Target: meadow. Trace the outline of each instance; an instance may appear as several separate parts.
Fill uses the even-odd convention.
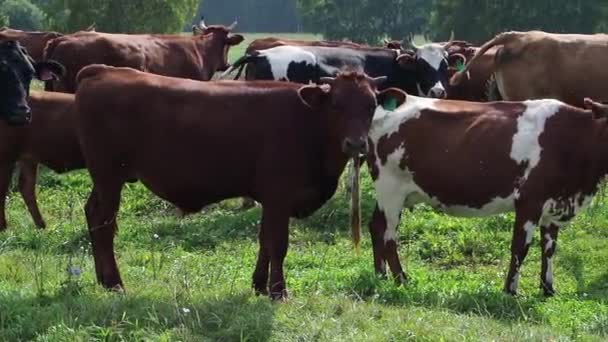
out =
[[[36,229],[16,188],[12,188],[7,200],[9,229],[0,234],[0,341],[352,341],[571,340],[600,341],[608,339],[608,202],[603,195],[560,234],[555,263],[556,297],[544,299],[538,287],[540,267],[539,236],[524,265],[517,298],[501,293],[508,265],[513,214],[481,219],[451,218],[422,205],[404,213],[399,229],[400,255],[412,279],[406,286],[398,286],[390,279],[381,279],[373,273],[370,238],[365,228],[360,253],[353,250],[348,227],[348,201],[342,188],[321,210],[305,220],[291,220],[290,247],[285,266],[290,299],[282,304],[254,295],[249,286],[257,252],[257,231],[261,209],[240,210],[238,200],[230,200],[205,208],[202,212],[179,220],[172,206],[150,194],[140,183],[126,185],[122,199],[116,250],[127,294],[110,293],[97,286],[83,208],[92,185],[85,170],[58,176],[43,168],[39,181],[38,200],[49,227],[43,231]],[[362,185],[364,223],[368,223],[374,203],[374,192],[367,172],[364,167]]]

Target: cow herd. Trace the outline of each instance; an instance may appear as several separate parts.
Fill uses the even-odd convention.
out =
[[[282,263],[287,253],[289,218],[310,216],[335,194],[340,177],[350,159],[356,166],[365,159],[374,184],[377,201],[370,224],[375,270],[383,275],[388,267],[399,283],[408,280],[399,260],[396,236],[402,209],[422,202],[455,216],[485,216],[515,211],[510,266],[503,289],[515,295],[522,265],[532,241],[535,228],[540,229],[542,258],[540,282],[544,295],[553,295],[553,261],[559,229],[590,203],[608,169],[608,107],[601,102],[607,100],[608,70],[602,64],[608,49],[608,35],[552,34],[538,31],[502,33],[479,48],[451,38],[447,42],[402,46],[400,42],[387,42],[383,48],[336,41],[303,41],[269,38],[255,40],[232,66],[228,62],[229,49],[245,40],[242,35],[232,33],[236,26],[206,25],[204,21],[193,27],[192,35],[138,35],[99,33],[91,29],[70,34],[0,30],[0,205],[0,230],[6,229],[5,200],[14,167],[19,164],[19,189],[38,228],[46,225],[36,202],[35,187],[38,163],[58,172],[87,168],[94,184],[84,209],[92,244],[97,280],[106,288],[120,290],[124,287],[114,254],[114,239],[123,184],[138,181],[185,213],[195,213],[208,204],[235,197],[250,197],[262,205],[258,258],[252,280],[255,291],[279,300],[287,295]],[[45,92],[28,92],[33,77],[45,81]],[[211,80],[218,71],[223,79],[236,72],[236,80]]]

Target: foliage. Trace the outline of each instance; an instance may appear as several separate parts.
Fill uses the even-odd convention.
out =
[[[381,39],[387,37],[395,39],[411,39],[414,34],[422,32],[427,20],[431,5],[431,1],[425,0],[387,0],[383,1],[367,0],[352,1],[348,0],[297,0],[304,21],[305,29],[312,32],[319,33],[330,39],[348,39],[356,42],[373,43],[379,43]]]
[[[239,22],[238,29],[242,32],[296,32],[301,31],[299,16],[297,12],[296,4],[296,0],[205,0],[199,8],[197,19],[203,14],[209,23],[226,24],[230,24],[236,17]]]
[[[53,20],[51,24],[53,28],[61,31],[70,32],[83,29],[94,23],[99,31],[110,32],[135,33],[171,33],[180,31],[186,22],[190,22],[199,0],[132,0],[128,1],[118,0],[50,0],[48,5],[46,6],[48,13],[52,13]]]
[[[449,0],[435,0],[429,26],[434,38],[443,37],[453,30],[458,38],[468,40],[475,43],[481,43],[489,39],[498,33],[510,30],[524,31],[531,30],[541,30],[559,33],[575,32],[580,33],[591,33],[598,29],[598,25],[607,18],[605,11],[608,7],[605,2],[599,1],[546,0],[540,1],[517,0],[505,1]]]
[[[8,25],[9,21],[13,28],[25,30],[39,30],[44,27],[45,15],[41,9],[27,0],[5,0],[0,2],[0,26]]]

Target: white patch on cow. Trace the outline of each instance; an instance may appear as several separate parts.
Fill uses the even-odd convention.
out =
[[[545,201],[542,210],[541,224],[544,226],[548,226],[552,224],[558,227],[563,227],[582,210],[583,210],[589,206],[593,198],[591,195],[584,195],[580,192],[569,197],[558,199],[551,198]]]
[[[515,274],[511,282],[509,287],[510,291],[514,293],[517,292],[518,286],[519,285],[520,273],[519,269],[518,269]]]
[[[435,108],[434,104],[438,100],[429,98],[410,95],[407,95],[406,101],[399,107],[392,111],[386,110],[380,104],[376,109],[370,131],[369,136],[376,145],[378,141],[382,136],[389,136],[398,131],[401,125],[406,121],[419,118],[422,110]]]
[[[536,228],[536,226],[533,222],[529,221],[527,221],[524,225],[523,227],[526,235],[525,239],[526,245],[530,245],[532,241],[535,228]]]
[[[554,242],[550,233],[546,233],[544,236],[547,241],[544,247],[544,251],[545,253],[549,251],[553,246]]]
[[[418,58],[422,59],[427,62],[430,66],[436,70],[439,70],[442,62],[447,62],[448,53],[443,46],[437,43],[430,43],[432,44],[427,44],[417,49],[416,54]]]
[[[553,271],[552,258],[547,258],[547,268],[545,276],[545,284],[549,285],[552,284],[553,284]]]
[[[542,149],[539,142],[539,137],[544,131],[547,119],[556,114],[563,104],[556,100],[547,99],[549,100],[536,100],[523,102],[527,108],[517,120],[517,131],[513,137],[512,148],[509,156],[518,163],[522,163],[527,162],[527,167],[524,176],[524,181],[528,177],[531,171],[537,166],[540,161]]]
[[[379,177],[375,184],[379,209],[383,211],[386,219],[386,228],[384,236],[384,242],[392,241],[396,241],[396,234],[399,223],[400,216],[407,191],[407,182],[401,182],[401,178],[392,176],[399,170],[384,170],[383,177]],[[389,163],[398,165],[405,152],[404,148],[400,147],[388,156]]]
[[[445,206],[438,203],[427,203],[441,210],[445,213],[452,216],[467,217],[484,217],[513,211],[515,208],[516,191],[507,197],[496,197],[485,204],[480,208],[458,205]]]
[[[260,51],[258,55],[266,57],[270,65],[274,80],[289,80],[288,75],[288,68],[291,62],[298,63],[305,62],[310,65],[316,65],[317,61],[314,54],[299,47],[293,46],[280,46]]]

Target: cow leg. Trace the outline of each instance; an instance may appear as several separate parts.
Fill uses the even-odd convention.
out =
[[[253,287],[256,295],[268,295],[268,279],[269,273],[270,259],[267,248],[266,243],[266,235],[262,225],[259,230],[258,236],[259,242],[259,249],[257,261],[255,270],[253,276]]]
[[[545,296],[552,296],[556,293],[553,287],[553,257],[556,249],[559,227],[555,225],[551,224],[547,226],[541,226],[541,247],[542,255],[541,280],[541,287],[543,290]]]
[[[6,198],[11,179],[12,174],[14,169],[14,163],[8,163],[0,166],[0,231],[4,231],[7,227],[6,214],[5,215],[6,207]]]
[[[47,227],[43,219],[37,204],[36,193],[36,182],[37,178],[38,164],[34,162],[26,161],[19,161],[19,179],[18,184],[19,190],[30,213],[37,227],[41,229]]]
[[[262,248],[262,253],[259,255],[258,264],[261,270],[267,262],[263,259],[266,252],[270,262],[269,293],[272,299],[279,300],[287,297],[283,268],[284,259],[287,253],[288,244],[289,211],[282,206],[264,204],[263,208],[261,228]],[[262,270],[258,276],[253,276],[258,282],[258,286],[261,286],[261,281],[264,271]]]
[[[384,236],[386,228],[386,219],[383,212],[379,209],[378,204],[376,204],[369,227],[372,242],[374,262],[374,268],[377,274],[381,276],[386,276],[386,261],[384,253]]]
[[[117,230],[116,217],[119,207],[122,184],[102,188],[95,185],[85,206],[85,211],[92,245],[97,279],[105,288],[117,290],[119,291],[123,289],[123,283],[121,279],[115,258],[114,251],[114,237]]]
[[[518,208],[516,210],[516,217],[513,229],[513,234],[511,248],[511,258],[509,271],[506,279],[504,291],[512,295],[516,295],[519,282],[521,266],[527,254],[533,238],[533,233],[540,216],[540,209],[537,214],[530,214],[531,211]]]
[[[404,201],[406,196],[406,191],[403,190],[397,178],[395,182],[385,181],[377,183],[376,191],[378,200],[370,225],[374,254],[374,262],[376,272],[383,274],[387,262],[396,281],[401,284],[407,282],[407,276],[400,263],[397,248],[396,236]]]

